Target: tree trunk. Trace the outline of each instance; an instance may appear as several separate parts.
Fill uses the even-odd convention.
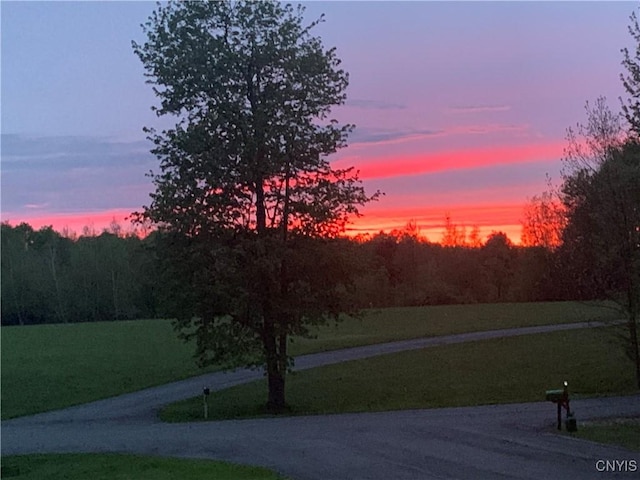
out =
[[[18,296],[22,289],[18,284],[16,277],[14,265],[14,259],[13,252],[6,248],[5,247],[5,252],[9,252],[6,255],[7,259],[7,263],[9,268],[9,282],[12,287],[10,290],[13,293],[12,298],[15,310],[17,314],[18,320],[19,325],[24,325],[22,302],[20,301]]]
[[[635,365],[636,380],[638,388],[640,389],[640,351],[638,342],[637,323],[635,316],[636,315],[632,315],[629,321],[629,325],[631,345],[634,357]]]
[[[64,311],[60,289],[59,280],[55,263],[57,254],[56,250],[53,246],[49,245],[48,254],[49,252],[48,263],[54,284],[55,295],[56,301],[56,316],[58,317],[58,321],[62,323],[66,323],[67,319],[64,313]]]
[[[114,317],[115,320],[119,320],[120,314],[119,304],[118,299],[118,291],[116,271],[112,268],[111,273],[112,295],[113,299]]]
[[[268,395],[267,410],[269,413],[278,414],[286,410],[285,395],[285,373],[276,368],[278,363],[276,359],[276,367],[271,369],[268,373]]]
[[[263,179],[260,176],[256,183],[255,187],[256,191],[256,230],[259,236],[265,235],[266,227],[266,214],[264,200],[264,188],[262,184]]]
[[[631,351],[635,365],[636,382],[639,389],[640,389],[640,352],[638,340],[637,323],[639,312],[638,313],[639,306],[636,302],[634,292],[635,294],[633,283],[628,292],[629,310],[629,322],[628,322]]]
[[[632,243],[628,242],[627,274],[628,278],[627,297],[627,302],[629,318],[628,326],[629,330],[629,336],[631,351],[631,355],[634,362],[637,387],[640,389],[640,351],[638,341],[638,334],[637,327],[640,314],[640,305],[638,302],[640,287],[637,283],[635,273],[631,266],[637,258],[634,259]]]
[[[272,319],[265,319],[266,323],[265,336],[264,340],[266,352],[266,361],[267,371],[268,389],[267,412],[276,414],[281,413],[286,409],[285,396],[285,377],[286,371],[281,368],[282,362],[278,351],[274,326]]]

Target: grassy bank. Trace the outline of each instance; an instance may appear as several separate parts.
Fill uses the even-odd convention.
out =
[[[204,373],[196,367],[191,357],[193,348],[177,339],[168,320],[141,320],[122,322],[2,327],[2,419],[60,408],[141,389]],[[349,319],[339,324],[318,328],[315,340],[298,339],[291,345],[293,355],[396,340],[502,328],[616,318],[613,310],[565,301],[558,303],[463,305],[385,309],[367,312],[362,320]]]
[[[113,454],[65,454],[61,455],[31,455],[2,457],[2,478],[14,478],[18,480],[39,480],[43,479],[54,480],[127,480],[131,479],[142,480],[193,480],[206,478],[232,480],[284,480],[284,478],[266,469],[205,460],[192,460]]]
[[[319,414],[443,407],[535,401],[544,400],[545,389],[558,388],[568,379],[572,395],[584,396],[631,393],[635,391],[632,367],[621,350],[607,341],[608,333],[601,328],[506,338],[437,347],[359,360],[300,372],[288,377],[286,394],[293,414]],[[266,382],[262,380],[211,394],[209,401],[209,419],[244,418],[264,415],[263,407],[266,397]],[[202,421],[202,398],[195,398],[174,404],[163,410],[161,417],[166,421]]]
[[[640,418],[620,418],[622,419],[592,422],[582,422],[579,426],[578,431],[573,435],[592,441],[623,446],[623,447],[640,452]]]

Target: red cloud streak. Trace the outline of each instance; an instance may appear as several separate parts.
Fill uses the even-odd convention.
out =
[[[480,148],[388,158],[357,162],[356,167],[360,172],[360,178],[365,179],[384,178],[400,176],[409,176],[433,173],[448,170],[457,170],[554,159],[559,159],[562,155],[565,144],[559,143],[524,145],[500,147]],[[354,163],[354,157],[346,157],[335,162],[336,167],[342,168]]]
[[[354,219],[348,234],[367,233],[400,229],[411,220],[415,220],[431,240],[439,240],[446,213],[450,214],[454,223],[479,227],[484,236],[494,230],[505,231],[515,243],[519,241],[523,203],[502,203],[491,205],[481,204],[421,206],[418,198],[410,203],[416,206],[401,208],[376,208],[375,204],[367,206],[363,212],[366,216]],[[378,159],[358,165],[362,178],[378,178],[423,174],[446,170],[474,168],[486,166],[532,161],[559,157],[562,153],[563,144],[549,143],[541,144],[454,151],[415,156],[400,157],[392,160]],[[91,231],[99,233],[115,220],[126,231],[132,231],[132,226],[127,219],[132,210],[111,210],[96,212],[23,216],[8,214],[2,219],[14,224],[24,221],[37,228],[50,225],[58,231],[67,229],[80,235],[87,226]],[[345,163],[350,160],[346,158],[336,163]]]

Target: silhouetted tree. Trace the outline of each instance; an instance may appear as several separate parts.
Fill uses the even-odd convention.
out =
[[[566,290],[558,287],[560,283],[557,279],[558,265],[555,252],[543,247],[515,247],[514,271],[510,301],[529,302],[565,300],[574,298]]]
[[[0,238],[3,246],[0,251],[2,256],[1,266],[2,288],[0,288],[3,324],[21,324],[30,323],[29,319],[34,316],[33,282],[29,280],[35,275],[35,269],[30,269],[28,252],[34,231],[29,225],[23,223],[14,228],[3,222],[1,226]]]
[[[445,218],[445,222],[443,235],[440,243],[445,247],[466,246],[466,227],[458,225],[453,223],[449,214],[446,214]]]
[[[630,18],[631,22],[628,28],[630,34],[634,41],[635,46],[631,54],[627,48],[622,48],[623,58],[622,64],[627,72],[620,74],[621,81],[629,97],[626,102],[622,102],[622,109],[625,117],[629,124],[632,134],[636,139],[640,138],[640,28],[635,11]]]
[[[175,286],[182,294],[177,325],[186,339],[195,337],[200,364],[265,365],[268,381],[268,410],[277,412],[285,408],[285,374],[290,361],[286,347],[290,336],[307,334],[307,325],[335,318],[350,307],[345,294],[352,280],[348,259],[331,239],[342,233],[349,216],[358,214],[358,208],[376,196],[367,196],[352,169],[332,169],[326,157],[345,145],[351,127],[327,119],[332,107],[344,103],[348,79],[333,48],[325,50],[320,39],[310,34],[319,21],[304,26],[303,9],[276,2],[222,1],[218,2],[173,2],[159,6],[144,26],[147,42],[133,45],[160,100],[157,115],[177,117],[177,126],[160,133],[149,130],[162,173],[154,176],[155,191],[140,217],[155,223],[166,230],[173,266],[168,266],[189,290]]]
[[[514,272],[514,252],[512,248],[512,244],[505,233],[501,232],[493,232],[489,237],[482,248],[483,258],[483,266],[486,272],[488,280],[496,289],[497,300],[500,301],[504,300],[505,291]]]
[[[626,350],[634,361],[638,385],[640,388],[640,356],[638,344],[638,323],[640,319],[640,146],[632,139],[625,139],[618,116],[610,111],[603,100],[599,100],[594,109],[587,108],[588,122],[586,126],[579,126],[580,136],[570,137],[570,141],[577,143],[568,149],[569,155],[565,160],[564,182],[562,188],[563,199],[568,217],[568,224],[564,231],[562,252],[570,261],[565,263],[572,271],[572,276],[589,296],[606,297],[617,302],[627,315],[627,333]]]
[[[522,222],[521,242],[522,246],[543,247],[549,250],[554,250],[560,246],[562,239],[562,232],[566,223],[566,216],[561,202],[556,193],[551,190],[548,190],[539,195],[533,196],[525,206],[524,213],[524,218]]]
[[[466,242],[469,247],[473,248],[477,248],[481,247],[483,243],[480,235],[480,231],[478,225],[474,225],[471,230],[469,234]]]

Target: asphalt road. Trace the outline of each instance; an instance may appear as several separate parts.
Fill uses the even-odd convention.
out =
[[[555,406],[547,402],[409,411],[262,419],[182,424],[164,424],[157,419],[157,412],[163,405],[199,394],[204,385],[218,389],[260,378],[261,372],[240,370],[232,373],[216,373],[62,410],[2,422],[2,455],[31,453],[112,452],[218,459],[269,467],[296,480],[409,479],[589,479],[640,478],[640,454],[616,447],[606,446],[555,434]],[[438,345],[572,328],[586,328],[587,323],[493,331],[405,341],[310,355],[297,359],[296,366],[301,369],[400,351]],[[623,397],[575,400],[571,403],[579,422],[587,419],[614,416],[640,416],[640,395]]]

